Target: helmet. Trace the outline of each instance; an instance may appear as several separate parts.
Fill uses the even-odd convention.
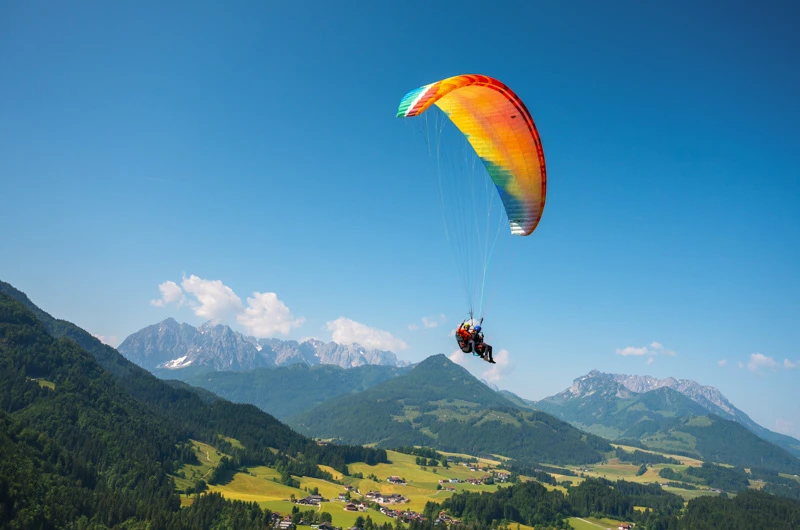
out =
[[[475,332],[480,332],[482,328],[478,325],[479,326],[475,326],[474,329]]]
[[[464,329],[468,330],[470,328],[470,324],[465,322],[463,325]]]

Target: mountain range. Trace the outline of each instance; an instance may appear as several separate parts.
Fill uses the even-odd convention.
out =
[[[120,345],[120,352],[162,378],[179,379],[235,402],[253,404],[284,421],[289,421],[308,435],[323,435],[323,430],[302,427],[311,418],[302,416],[327,402],[351,395],[356,400],[370,397],[360,393],[408,373],[414,366],[404,366],[392,353],[312,340],[298,342],[247,337],[223,325],[208,323],[197,328],[168,319],[133,334]],[[570,388],[536,403],[499,389],[504,404],[546,412],[582,430],[611,440],[637,444],[647,442],[650,447],[699,456],[694,436],[679,433],[685,422],[697,417],[712,417],[735,422],[750,431],[741,435],[742,444],[756,448],[758,444],[749,439],[750,433],[777,445],[794,456],[800,456],[800,442],[791,437],[770,431],[759,425],[731,403],[718,389],[685,379],[604,373],[593,369],[588,375],[576,378]],[[355,443],[371,443],[378,440],[339,435],[338,430],[332,436]],[[679,444],[669,442],[675,436],[695,441]],[[435,402],[426,389],[421,389],[422,395]],[[398,439],[396,431],[388,438]],[[428,443],[424,437],[417,442]]]
[[[447,451],[474,454],[498,454],[528,462],[579,463],[593,462],[602,459],[602,453],[611,450],[610,444],[599,437],[581,432],[568,424],[542,412],[523,409],[513,404],[442,354],[426,358],[407,373],[381,383],[361,392],[332,398],[318,406],[287,419],[287,423],[301,433],[319,438],[335,439],[343,443],[361,444],[374,443],[386,447],[421,445]]]
[[[800,457],[800,441],[789,436],[773,432],[759,425],[737,408],[716,388],[699,384],[692,380],[604,373],[593,369],[589,374],[575,379],[571,386],[558,394],[536,402],[525,401],[527,405],[554,415],[582,429],[613,440],[639,439],[657,432],[675,423],[677,419],[711,414],[722,419],[733,421],[759,437],[781,447],[795,456]]]
[[[151,371],[172,371],[171,377],[185,378],[187,375],[177,375],[181,370],[186,374],[194,374],[203,371],[239,371],[260,368],[271,368],[301,363],[308,365],[326,364],[349,368],[367,365],[378,365],[399,367],[408,366],[407,362],[399,360],[393,352],[366,348],[358,344],[341,344],[310,339],[298,342],[293,340],[284,341],[272,338],[260,339],[242,334],[225,325],[208,322],[196,328],[186,323],[179,323],[171,317],[161,322],[144,328],[128,336],[118,347],[119,352],[138,365]]]

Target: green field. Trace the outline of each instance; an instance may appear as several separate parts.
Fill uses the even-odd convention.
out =
[[[314,509],[330,513],[335,526],[346,528],[353,526],[357,518],[368,516],[377,523],[392,522],[391,518],[371,509],[366,512],[350,512],[344,510],[344,503],[338,500],[339,494],[345,492],[345,485],[351,486],[359,492],[351,492],[351,499],[356,502],[363,499],[362,495],[372,490],[385,494],[397,493],[407,498],[408,502],[398,505],[389,505],[393,509],[406,509],[421,513],[428,501],[440,503],[455,493],[437,488],[440,480],[479,478],[485,477],[489,473],[480,469],[495,469],[501,460],[480,459],[472,464],[451,463],[448,468],[420,466],[416,464],[416,456],[387,450],[390,463],[373,465],[355,463],[348,465],[350,476],[345,476],[327,465],[319,468],[331,474],[335,482],[311,477],[293,477],[300,483],[297,488],[280,483],[280,475],[275,469],[264,466],[241,468],[223,483],[208,486],[209,491],[218,492],[227,498],[258,503],[261,507],[284,515],[289,514],[296,505],[289,499],[306,497],[314,488],[325,498],[330,500],[318,508],[300,505],[300,511]],[[690,466],[701,466],[702,462],[692,458],[653,451],[644,451],[676,458],[681,464],[651,464],[643,475],[637,476],[638,464],[620,462],[617,458],[609,458],[602,463],[585,466],[564,466],[580,476],[552,474],[559,483],[567,481],[577,486],[586,477],[598,477],[613,481],[621,479],[639,483],[667,483],[659,474],[660,469],[670,468],[680,472]],[[199,463],[183,466],[174,476],[177,488],[182,490],[207,477],[225,454],[208,445],[192,440]],[[577,529],[617,528],[619,521],[605,519],[572,517],[569,523]],[[666,491],[682,496],[687,501],[700,496],[718,494],[705,486],[699,486],[696,491],[662,485]],[[465,491],[488,492],[494,491],[503,484],[475,485],[465,482],[447,483],[443,487],[452,487],[457,492]],[[391,484],[387,480],[391,475],[405,478],[406,485]],[[191,504],[191,496],[181,495],[181,505]],[[566,493],[565,487],[544,484],[548,490],[557,489]],[[509,529],[533,530],[523,525],[512,524]],[[365,477],[376,476],[377,480],[352,477],[359,472]],[[242,446],[236,439],[225,439],[236,447]],[[619,446],[627,451],[642,450],[634,447]],[[469,459],[471,455],[442,453]],[[470,465],[478,469],[474,471],[469,470]],[[752,487],[764,486],[761,482]]]
[[[571,526],[576,530],[591,530],[606,529],[617,530],[619,524],[626,521],[617,521],[605,518],[600,518],[588,517],[584,518],[572,517],[568,521]]]
[[[40,378],[27,378],[30,380],[37,382],[40,386],[41,387],[47,388],[53,390],[55,389],[55,385],[53,382]]]
[[[208,491],[221,493],[226,498],[258,503],[261,507],[283,514],[290,513],[295,504],[290,501],[293,495],[297,500],[306,496],[315,487],[323,497],[332,501],[323,503],[317,510],[331,513],[334,526],[346,528],[353,526],[358,516],[370,516],[373,521],[380,523],[394,521],[374,509],[363,512],[344,511],[344,503],[337,500],[340,493],[346,492],[343,484],[352,486],[362,493],[374,490],[384,494],[398,493],[410,500],[402,505],[389,505],[394,509],[407,509],[421,513],[428,501],[440,502],[454,493],[437,489],[439,479],[453,479],[482,478],[488,474],[483,471],[470,471],[468,467],[460,464],[451,464],[449,468],[439,467],[421,467],[415,463],[416,456],[390,451],[386,451],[392,464],[379,464],[372,466],[361,463],[349,464],[349,473],[361,473],[365,476],[374,475],[378,477],[378,481],[345,476],[328,466],[319,466],[323,470],[329,472],[339,484],[314,477],[294,477],[300,484],[299,489],[276,482],[281,477],[276,470],[263,466],[249,467],[238,471],[222,484],[208,485]],[[205,478],[224,455],[212,447],[197,441],[192,441],[199,464],[185,465],[173,476],[177,488],[182,489],[193,485],[198,479]],[[445,484],[458,491],[495,491],[498,485],[475,485],[464,482]],[[397,485],[387,482],[388,477],[393,475],[406,478],[406,485]],[[497,465],[497,461],[482,459],[478,465],[484,467]],[[191,497],[182,496],[182,505],[191,504]],[[363,498],[357,493],[351,492],[352,499],[357,502]],[[232,439],[226,439],[235,446],[240,442]],[[299,506],[302,512],[313,507]]]
[[[589,466],[589,471],[584,471],[582,467],[569,466],[572,470],[587,477],[604,478],[611,481],[622,480],[644,484],[653,483],[666,484],[667,480],[659,476],[660,469],[670,468],[676,471],[682,471],[691,466],[701,466],[702,462],[693,458],[664,454],[665,456],[670,456],[682,462],[680,465],[670,464],[651,464],[643,475],[637,476],[639,464],[624,463],[615,458],[608,459],[607,463]],[[667,491],[681,496],[687,501],[703,495],[719,495],[716,492],[705,486],[698,485],[698,490],[691,490],[666,486],[661,486]],[[561,475],[554,475],[559,483],[566,479],[576,485],[581,482],[581,478]],[[628,446],[619,446],[629,451],[636,449]],[[656,454],[663,454],[653,451],[646,451]]]

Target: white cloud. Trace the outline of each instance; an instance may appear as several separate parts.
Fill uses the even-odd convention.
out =
[[[496,383],[502,379],[513,367],[510,358],[509,352],[503,348],[496,353],[493,353],[493,358],[496,364],[491,365],[491,367],[482,374],[483,378],[492,383]]]
[[[788,359],[784,359],[784,367],[789,370],[797,368],[798,364],[797,362],[793,362],[791,361],[787,358]]]
[[[242,301],[231,288],[226,286],[219,280],[208,280],[192,275],[182,279],[182,286],[184,291],[193,296],[196,300],[189,303],[196,315],[209,320],[225,320],[231,316],[242,312],[244,308]]]
[[[769,368],[773,369],[777,368],[778,364],[773,358],[764,355],[760,353],[754,353],[750,355],[750,360],[747,365],[747,367],[750,371],[754,373],[758,373],[760,368]]]
[[[357,343],[365,347],[373,349],[387,350],[395,352],[406,349],[408,347],[405,342],[386,331],[370,327],[347,318],[341,317],[335,320],[327,322],[327,329],[332,332],[332,341],[342,344],[348,344]]]
[[[616,349],[616,354],[623,356],[651,356],[647,361],[648,366],[654,362],[653,357],[659,355],[675,356],[677,352],[665,348],[664,345],[655,341],[648,346],[639,347],[631,346]]]
[[[432,317],[424,316],[421,318],[422,328],[419,324],[413,323],[408,325],[408,330],[415,331],[421,329],[430,329],[438,327],[446,322],[446,317],[444,314],[440,314],[437,316]]]
[[[675,356],[676,352],[667,349],[660,343],[656,342],[652,342],[650,345],[651,351],[659,354],[670,356]]]
[[[446,323],[446,317],[444,314],[440,314],[435,317],[424,317],[421,319],[424,327],[429,329],[431,328],[435,328],[442,324]]]
[[[717,361],[718,366],[723,367],[725,367],[726,366],[728,361],[725,359]]]
[[[279,334],[286,335],[294,328],[301,326],[306,321],[303,317],[295,318],[287,306],[278,297],[276,293],[266,292],[253,292],[252,297],[247,298],[247,307],[234,291],[219,280],[208,280],[193,275],[182,278],[181,286],[170,280],[158,285],[162,295],[161,299],[150,301],[154,306],[163,307],[169,304],[186,305],[199,317],[209,320],[231,324],[238,322],[248,334],[261,338]]]
[[[637,348],[637,347],[630,346],[622,349],[617,349],[616,353],[623,356],[640,356],[648,354],[648,348],[646,347]]]
[[[287,336],[291,329],[302,325],[306,319],[302,317],[295,319],[286,305],[277,297],[276,293],[262,293],[254,292],[252,297],[247,297],[248,307],[241,313],[237,315],[237,321],[252,335],[259,338],[270,337],[277,333]]]
[[[459,349],[453,351],[449,357],[452,362],[458,365],[466,367],[469,363],[469,361],[473,354],[465,354]]]
[[[116,347],[119,343],[118,337],[114,336],[108,336],[108,337],[101,335],[94,334],[93,336],[103,343],[112,347]]]
[[[654,363],[655,358],[654,356],[650,356],[646,362],[646,363],[648,366]]]
[[[185,300],[182,289],[174,281],[166,281],[159,285],[159,289],[162,295],[161,299],[155,300],[157,299],[151,300],[151,304],[157,307],[163,307],[171,303],[175,303],[179,306],[183,304]]]

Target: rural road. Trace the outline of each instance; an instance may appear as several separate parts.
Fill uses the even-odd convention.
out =
[[[590,524],[599,528],[602,528],[606,530],[612,530],[611,528],[602,526],[590,521],[578,517],[577,519],[582,521],[588,524]]]

